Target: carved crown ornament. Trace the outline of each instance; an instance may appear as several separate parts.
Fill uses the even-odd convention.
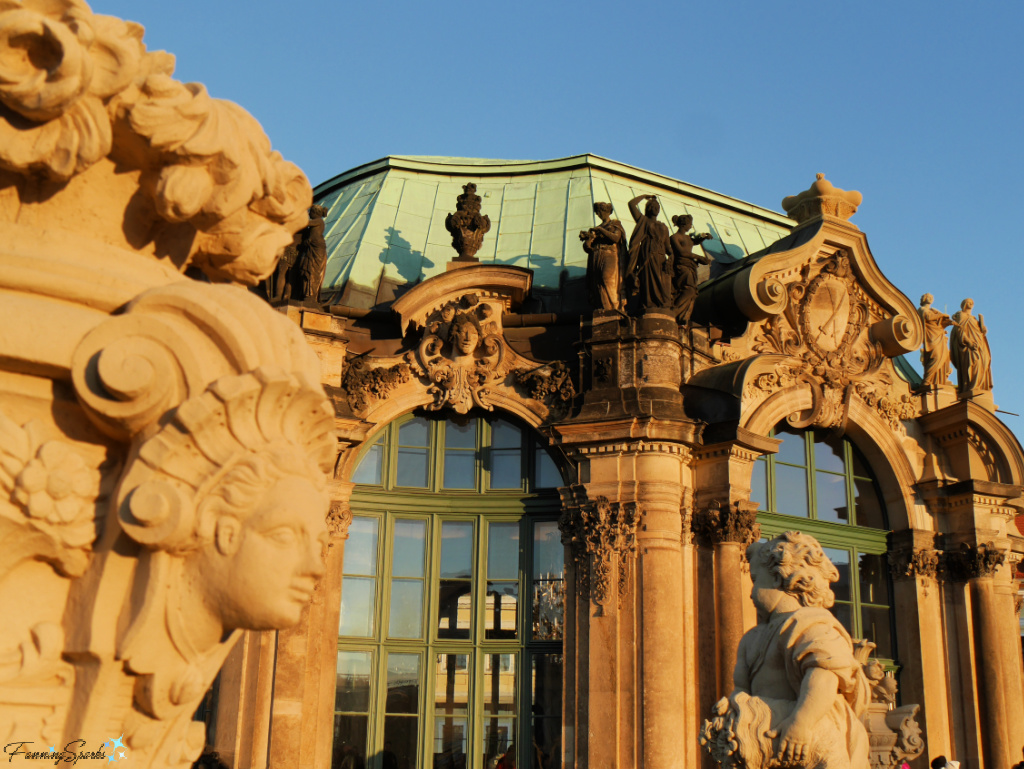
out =
[[[517,353],[505,340],[501,318],[506,301],[501,297],[468,292],[445,298],[422,316],[422,327],[413,326],[414,348],[398,355],[382,357],[356,356],[348,361],[341,384],[348,405],[355,414],[364,415],[383,400],[407,398],[410,406],[424,406],[429,410],[450,409],[462,415],[474,408],[492,410],[498,405],[522,410],[522,402],[538,423],[567,415],[577,394],[567,365],[559,361],[547,363],[531,360]],[[465,267],[459,273],[470,272],[478,268]]]
[[[910,320],[901,316],[888,316],[864,290],[856,279],[849,255],[842,250],[808,261],[785,286],[788,301],[784,310],[758,323],[750,340],[751,353],[783,357],[748,379],[744,394],[746,408],[751,409],[773,393],[795,385],[807,385],[811,395],[811,407],[789,419],[795,427],[845,427],[851,398],[858,397],[873,409],[897,432],[906,432],[901,422],[916,415],[918,409],[907,383],[897,376],[890,360],[896,341],[913,339],[914,333]]]

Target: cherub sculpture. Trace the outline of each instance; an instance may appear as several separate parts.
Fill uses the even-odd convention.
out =
[[[830,585],[840,576],[815,539],[797,532],[787,532],[765,543],[753,543],[747,550],[753,582],[752,598],[757,610],[758,624],[744,635],[739,647],[734,675],[735,690],[716,704],[713,718],[704,723],[699,740],[723,766],[756,769],[784,766],[812,769],[860,769],[868,766],[869,739],[862,718],[871,700],[871,686],[854,654],[852,639],[837,619],[827,610],[835,601]]]

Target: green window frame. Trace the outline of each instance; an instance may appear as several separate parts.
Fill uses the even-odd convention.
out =
[[[564,552],[557,527],[559,504],[556,487],[565,483],[557,466],[524,424],[481,414],[451,422],[426,414],[411,414],[385,427],[361,452],[352,478],[357,484],[351,502],[354,515],[345,552],[339,634],[333,766],[340,767],[354,750],[370,769],[400,766],[434,767],[437,754],[450,763],[478,766],[516,745],[516,760],[532,764],[533,742],[560,750],[564,596]],[[410,461],[413,471],[401,468]]]
[[[797,430],[781,422],[770,434],[783,441],[777,454],[761,456],[755,463],[751,481],[751,500],[758,502],[761,510],[758,515],[763,537],[770,538],[789,530],[797,529],[818,539],[840,573],[840,580],[832,586],[837,599],[832,611],[854,638],[867,638],[878,645],[874,655],[890,669],[896,669],[898,653],[892,612],[893,596],[887,565],[889,527],[885,510],[873,472],[862,454],[848,437],[839,438],[820,430]]]

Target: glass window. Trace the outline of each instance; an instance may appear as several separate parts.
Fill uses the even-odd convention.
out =
[[[773,435],[782,440],[778,453],[762,457],[753,464],[751,480],[751,500],[759,502],[761,530],[771,537],[793,527],[817,538],[839,572],[839,581],[832,585],[836,600],[832,612],[855,638],[865,637],[877,644],[875,656],[892,662],[896,650],[893,639],[890,588],[887,566],[887,521],[883,504],[869,466],[862,455],[850,440],[825,431],[798,431],[786,424],[780,424]]]
[[[560,504],[554,489],[564,481],[552,457],[524,426],[488,415],[460,418],[457,423],[429,414],[407,418],[387,427],[362,457],[351,505],[356,512],[345,547],[332,767],[450,767],[493,766],[502,755],[517,766],[560,766],[561,686],[565,556],[557,525]]]

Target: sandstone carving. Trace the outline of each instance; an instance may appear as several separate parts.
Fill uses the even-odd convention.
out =
[[[856,212],[863,199],[861,193],[854,191],[846,191],[835,187],[826,179],[824,174],[818,173],[810,188],[794,196],[783,198],[782,207],[790,217],[802,223],[821,215],[827,215],[848,219]]]
[[[523,387],[531,398],[546,403],[553,414],[563,416],[569,412],[576,393],[567,365],[559,360],[530,371],[519,370],[514,372],[515,382]]]
[[[454,261],[462,261],[477,262],[475,256],[482,244],[483,238],[491,226],[489,217],[481,214],[482,199],[476,193],[477,186],[473,183],[469,183],[463,186],[464,194],[457,196],[457,210],[446,217],[445,224],[446,228],[452,236],[452,245],[458,255]]]
[[[612,206],[605,202],[598,202],[593,205],[594,212],[601,220],[600,224],[579,233],[584,250],[588,255],[588,260],[586,277],[589,296],[593,307],[606,310],[618,310],[624,308],[624,298],[622,294],[622,277],[626,270],[627,261],[626,236],[621,222],[611,218]]]
[[[80,0],[0,2],[0,217],[0,283],[6,311],[32,318],[33,333],[0,338],[0,538],[0,601],[6,610],[0,640],[0,732],[40,750],[81,738],[91,747],[116,737],[136,767],[189,767],[204,748],[203,726],[191,719],[241,630],[283,628],[297,623],[323,569],[327,478],[336,454],[332,409],[320,385],[320,365],[296,326],[244,289],[272,271],[279,253],[307,223],[312,190],[301,172],[274,152],[255,120],[235,105],[210,98],[202,86],[174,81],[172,56],[145,51],[140,26],[94,13]],[[184,276],[202,270],[218,286]]]
[[[790,299],[785,311],[762,322],[762,331],[754,339],[754,351],[791,356],[795,361],[779,363],[774,372],[759,375],[754,386],[766,393],[798,383],[808,386],[812,396],[812,407],[806,412],[790,419],[795,427],[838,427],[846,423],[850,398],[856,395],[872,407],[898,432],[904,431],[901,422],[917,413],[909,388],[902,385],[894,374],[883,347],[872,338],[878,325],[900,325],[898,316],[893,322],[882,320],[880,311],[865,295],[855,280],[849,257],[841,251],[804,266],[799,279],[785,286]]]
[[[748,545],[757,540],[760,535],[760,525],[756,522],[757,504],[739,502],[724,506],[716,499],[707,507],[696,512],[692,519],[692,531],[703,540],[710,543],[731,542]]]
[[[864,717],[864,723],[869,736],[870,751],[869,756],[871,769],[894,769],[922,754],[925,748],[921,727],[915,718],[921,706],[914,704],[896,706],[898,688],[895,677],[887,673],[881,663],[869,658],[875,647],[874,643],[864,640],[854,642],[854,654],[861,664],[871,687],[871,702],[867,707]]]
[[[840,577],[814,538],[795,532],[788,532],[765,543],[754,543],[747,548],[753,582],[752,598],[758,611],[758,624],[741,639],[734,675],[736,689],[716,704],[712,719],[705,721],[700,736],[701,744],[724,766],[763,769],[784,764],[819,768],[861,766],[868,764],[869,738],[862,719],[869,706],[872,690],[847,632],[828,610],[835,600],[829,585]]]
[[[655,195],[639,195],[629,202],[629,210],[636,223],[629,240],[628,259],[626,270],[626,300],[632,314],[638,314],[651,309],[666,309],[672,306],[671,278],[666,257],[671,253],[670,238],[667,226],[659,220],[660,205]],[[640,212],[638,205],[641,200],[646,200],[644,212]]]
[[[950,355],[945,328],[953,324],[951,319],[931,306],[934,299],[933,294],[927,293],[922,296],[919,311],[925,330],[921,354],[921,361],[923,365],[923,383],[926,388],[936,388],[949,383],[950,365]]]
[[[975,394],[992,389],[991,354],[987,338],[987,331],[982,314],[975,318],[972,313],[974,302],[969,298],[961,302],[961,309],[952,316],[953,327],[950,336],[950,357],[957,371],[957,392],[963,397],[970,397]]]
[[[693,247],[712,237],[709,233],[688,234],[693,222],[691,215],[673,216],[672,221],[678,231],[671,236],[670,241],[672,252],[672,285],[675,309],[678,321],[681,325],[688,326],[697,294],[698,277],[697,272],[697,264],[710,264],[711,258],[693,253]]]
[[[319,205],[312,205],[309,210],[310,223],[302,233],[296,265],[300,290],[296,293],[298,298],[315,307],[319,303],[319,297],[325,274],[327,258],[326,243],[324,237],[325,217],[328,209]]]
[[[944,552],[940,565],[941,573],[949,579],[964,582],[972,579],[990,577],[994,576],[998,568],[1006,562],[1006,552],[997,548],[992,542],[974,544],[962,543],[959,549]]]

